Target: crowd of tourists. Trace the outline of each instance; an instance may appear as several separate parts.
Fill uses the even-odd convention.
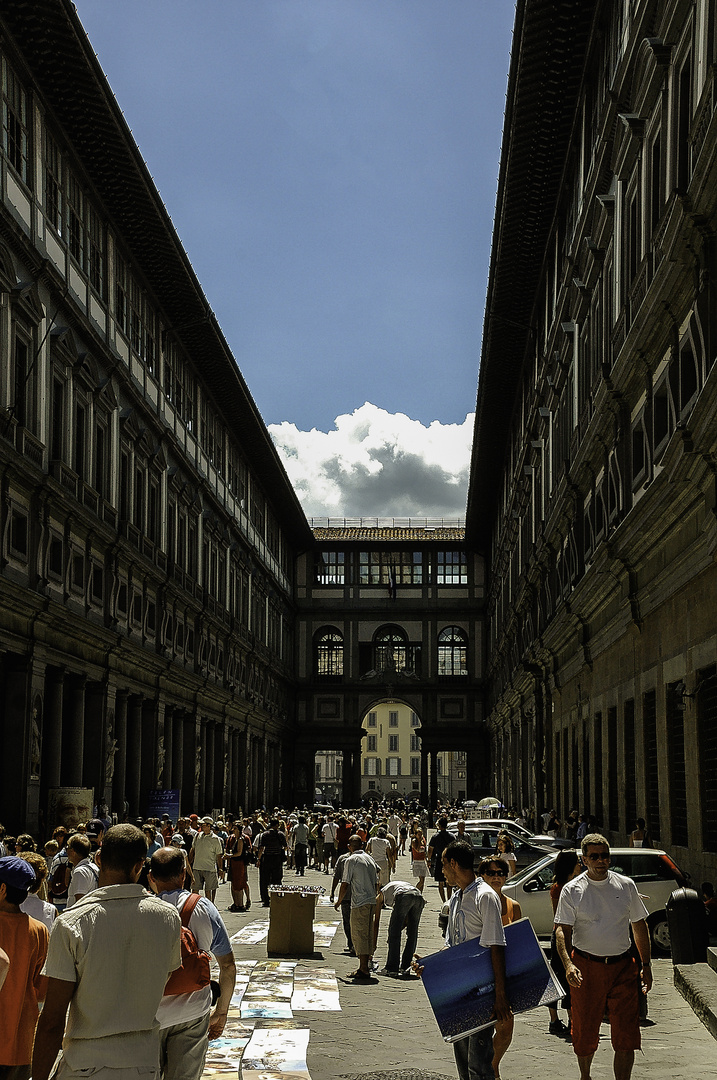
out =
[[[92,1071],[93,1080],[120,1080],[117,1062],[137,1080],[149,1080],[159,1072],[167,1080],[200,1080],[209,1039],[222,1035],[235,985],[235,961],[224,920],[215,903],[220,883],[229,883],[228,912],[246,912],[253,906],[248,866],[258,869],[259,904],[269,908],[271,890],[310,871],[330,877],[330,899],[341,913],[347,954],[359,962],[343,981],[378,985],[378,976],[419,979],[422,968],[416,953],[426,880],[434,879],[442,902],[449,902],[446,944],[452,947],[474,937],[491,950],[496,986],[495,1027],[453,1044],[460,1080],[496,1077],[513,1035],[513,1016],[505,992],[504,927],[521,918],[520,906],[501,890],[516,867],[510,834],[499,832],[495,852],[475,867],[466,818],[453,807],[440,807],[432,816],[416,807],[371,805],[355,810],[259,810],[249,815],[154,817],[116,825],[99,816],[70,829],[59,823],[44,843],[27,834],[10,838],[0,824],[0,1080],[71,1080]],[[596,1018],[585,1010],[581,985],[598,986],[590,961],[609,966],[614,958],[624,966],[626,986],[635,984],[627,953],[637,964],[645,988],[652,982],[643,907],[630,880],[609,872],[609,846],[585,814],[569,818],[583,861],[574,850],[559,852],[551,895],[555,920],[551,962],[565,994],[568,1024],[560,1020],[556,1005],[550,1007],[549,1033],[567,1038],[585,1060],[590,1056]],[[616,933],[582,930],[583,910],[600,919],[601,882],[617,888],[625,908],[625,933],[632,928],[630,949]],[[616,1018],[617,1052],[624,1067],[636,1046],[634,1026]],[[376,961],[382,912],[388,915],[385,964]],[[612,971],[600,974],[599,999],[619,987]],[[539,822],[546,833],[566,827],[548,810]],[[398,856],[409,856],[410,881],[396,877]],[[629,840],[637,846],[650,842],[642,821]],[[709,887],[703,897],[713,917],[717,903]],[[528,827],[535,824],[527,812],[513,815]],[[209,963],[213,955],[219,977],[212,982]],[[570,1001],[578,992],[578,1020]],[[597,942],[606,950],[596,961]]]

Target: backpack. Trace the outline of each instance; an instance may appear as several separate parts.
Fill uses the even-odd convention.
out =
[[[189,993],[204,988],[210,984],[210,953],[199,949],[195,936],[189,928],[190,918],[200,898],[198,894],[192,893],[185,901],[180,914],[181,918],[180,945],[182,962],[180,967],[171,973],[164,989],[164,996]]]
[[[69,865],[68,861],[60,861],[49,880],[48,889],[51,898],[55,900],[62,900],[68,898],[69,883],[66,877],[66,872]]]

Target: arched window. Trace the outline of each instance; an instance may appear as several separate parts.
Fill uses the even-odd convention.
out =
[[[457,626],[449,626],[441,631],[438,638],[438,676],[450,676],[467,675],[467,634]]]
[[[396,626],[386,626],[377,631],[374,637],[374,647],[375,659],[374,666],[377,671],[385,671],[389,670],[402,671],[407,667],[408,653],[406,632]]]
[[[315,639],[316,665],[316,674],[320,677],[339,677],[343,675],[344,663],[344,648],[343,635],[334,628],[325,628],[317,632]]]

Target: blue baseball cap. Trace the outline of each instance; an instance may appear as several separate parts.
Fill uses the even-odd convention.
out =
[[[36,878],[35,873],[31,865],[23,859],[15,856],[0,857],[0,881],[13,888],[29,891],[30,887],[35,884]]]

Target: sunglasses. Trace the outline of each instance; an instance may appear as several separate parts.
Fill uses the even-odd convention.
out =
[[[484,871],[484,875],[492,876],[496,876],[507,877],[507,872],[504,870],[495,868],[491,868]]]
[[[600,853],[592,853],[584,855],[583,857],[591,861],[610,860],[610,852],[602,852]]]

